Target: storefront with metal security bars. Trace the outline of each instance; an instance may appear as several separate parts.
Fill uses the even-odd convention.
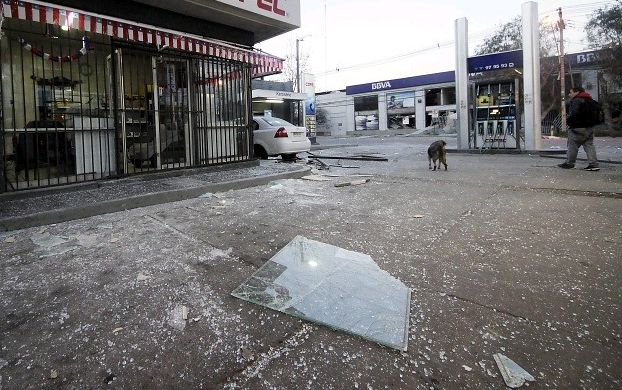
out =
[[[256,56],[251,52],[171,33],[134,26],[93,16],[73,14],[56,8],[32,5],[28,12],[20,12],[25,3],[5,0],[0,44],[2,84],[1,156],[0,192],[11,191],[120,177],[140,173],[245,161],[252,158],[251,103],[251,79],[253,75],[280,67],[278,59]]]

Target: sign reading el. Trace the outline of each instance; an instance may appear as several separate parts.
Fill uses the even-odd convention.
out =
[[[300,0],[217,0],[223,3],[261,15],[265,16],[298,26],[300,26]]]

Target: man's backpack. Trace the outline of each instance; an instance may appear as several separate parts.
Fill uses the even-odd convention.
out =
[[[601,105],[596,100],[590,99],[585,99],[586,107],[586,124],[591,127],[599,124],[603,123],[604,119],[604,115],[603,114]]]

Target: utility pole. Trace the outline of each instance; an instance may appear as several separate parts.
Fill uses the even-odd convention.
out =
[[[296,41],[296,92],[302,93],[302,88],[300,70],[299,45],[299,42],[304,40],[306,38],[311,36],[309,33],[301,38],[297,38]],[[301,119],[301,104],[299,100],[297,103],[297,121],[296,125],[300,127]]]
[[[299,42],[305,38],[301,38],[303,39],[296,39],[296,92],[300,93],[301,91],[300,69],[299,60]],[[297,101],[296,110],[297,117],[297,121],[296,125],[300,127],[300,119],[301,115],[300,114],[301,108],[300,101]]]
[[[565,98],[566,94],[565,87],[565,69],[564,46],[564,42],[563,33],[565,26],[562,16],[562,11],[561,6],[558,10],[559,19],[558,22],[558,26],[560,34],[559,53],[560,74],[561,94],[561,132],[567,132],[566,113],[566,109]]]
[[[296,92],[300,93],[301,85],[300,80],[300,76],[299,55],[299,42],[303,39],[296,39]]]

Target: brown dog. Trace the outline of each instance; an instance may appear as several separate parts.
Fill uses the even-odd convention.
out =
[[[438,168],[440,171],[441,163],[445,165],[445,170],[447,170],[446,155],[446,142],[443,140],[439,140],[432,143],[428,149],[428,153],[429,169],[432,169],[432,161],[434,162],[434,166],[433,170],[435,171],[437,168],[437,160],[438,162]]]

